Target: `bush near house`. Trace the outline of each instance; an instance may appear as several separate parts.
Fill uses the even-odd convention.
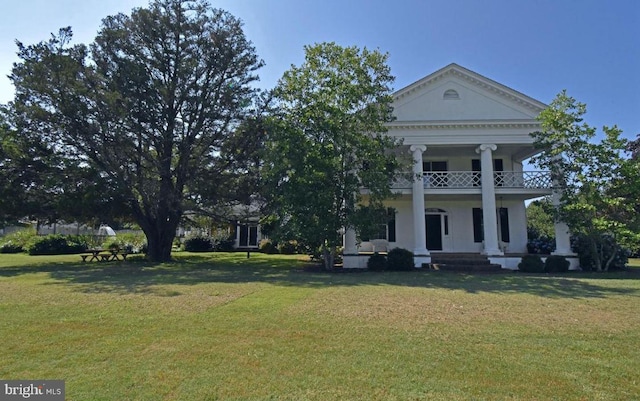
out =
[[[280,254],[292,255],[297,253],[298,245],[297,241],[291,240],[292,241],[287,241],[279,243],[277,246],[277,248]]]
[[[522,272],[529,273],[543,273],[545,270],[545,265],[540,256],[536,255],[524,255],[521,261],[518,265],[518,269]]]
[[[600,251],[602,260],[606,261],[613,257],[608,269],[611,270],[623,269],[627,263],[630,251],[624,248],[610,235],[602,235],[596,243],[596,248]],[[583,236],[577,236],[572,239],[572,250],[578,254],[580,265],[583,271],[597,271],[596,262],[592,253],[589,240]]]
[[[66,236],[58,234],[53,234],[51,235],[34,237],[26,247],[27,252],[31,255],[52,255],[71,254],[84,252],[88,247],[86,239],[81,236]]]
[[[21,245],[10,240],[8,240],[0,245],[0,253],[6,253],[4,254],[15,253],[20,253],[24,251],[22,245]]]
[[[530,236],[527,245],[527,249],[529,254],[537,254],[548,255],[555,251],[555,238],[545,236],[533,237]]]
[[[146,247],[147,243],[146,236],[142,233],[118,233],[117,238],[124,243],[124,249],[130,252],[135,253],[141,253]]]
[[[38,237],[35,229],[30,227],[25,229],[19,230],[0,238],[0,253],[14,253],[25,252],[27,245],[31,242],[33,238]]]
[[[544,264],[544,270],[549,273],[561,273],[568,272],[570,263],[565,257],[558,255],[552,255],[547,257]]]
[[[229,252],[234,250],[235,240],[234,238],[225,238],[227,239],[223,239],[215,240],[214,243],[213,250],[219,252]]]
[[[374,254],[370,256],[367,262],[367,268],[372,271],[382,271],[386,269],[387,265],[387,257],[384,255],[378,253],[374,253]]]
[[[197,236],[188,237],[184,242],[183,246],[185,251],[192,252],[208,252],[213,250],[213,242],[210,237],[206,236],[197,235]]]
[[[395,248],[388,252],[387,259],[387,269],[393,271],[411,271],[415,269],[414,260],[414,256],[412,252],[406,249],[400,248]]]
[[[278,249],[276,245],[269,239],[262,239],[259,243],[259,249],[262,253],[269,254],[276,254],[278,253]]]
[[[222,252],[234,251],[235,237],[231,236],[227,230],[219,229],[213,231],[210,237],[212,242],[213,247],[213,251]]]

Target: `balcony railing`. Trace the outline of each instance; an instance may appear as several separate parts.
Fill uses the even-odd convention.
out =
[[[427,172],[423,173],[424,189],[462,189],[477,188],[481,187],[481,173],[472,171],[450,171],[446,172]],[[544,189],[550,189],[552,182],[549,172],[539,171],[527,171],[523,172],[507,171],[494,172],[494,185],[498,188]],[[397,178],[392,187],[396,189],[412,188],[412,181],[405,176]]]

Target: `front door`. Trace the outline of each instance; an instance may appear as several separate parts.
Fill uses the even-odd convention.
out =
[[[425,218],[426,220],[426,246],[428,250],[443,250],[442,231],[442,226],[441,222],[442,216],[441,214],[426,214]]]
[[[254,247],[258,245],[257,240],[257,226],[253,225],[242,224],[239,228],[239,247]]]

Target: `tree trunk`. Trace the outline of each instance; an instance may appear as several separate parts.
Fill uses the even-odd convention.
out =
[[[598,243],[596,239],[592,237],[589,237],[590,249],[591,254],[595,269],[599,272],[602,272],[602,249],[598,247]]]
[[[325,270],[329,270],[333,268],[335,263],[335,247],[328,247],[325,245],[322,249],[324,266]]]
[[[611,264],[617,255],[618,250],[617,249],[615,246],[613,252],[611,256],[605,263],[604,269],[602,269],[606,272],[608,271]]]
[[[149,231],[143,229],[146,235],[148,247],[147,254],[147,259],[152,262],[163,262],[170,261],[171,259],[172,244],[176,234],[176,227],[173,225],[168,223],[163,225],[159,224],[153,229]]]

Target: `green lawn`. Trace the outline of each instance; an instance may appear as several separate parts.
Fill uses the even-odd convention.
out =
[[[65,379],[68,400],[552,400],[632,400],[640,395],[640,275],[627,273],[591,274],[572,273],[561,276],[510,274],[471,275],[430,272],[329,274],[304,272],[297,257],[236,254],[176,254],[176,262],[153,266],[137,260],[126,263],[79,263],[79,256],[30,257],[25,255],[0,255],[0,379]]]

